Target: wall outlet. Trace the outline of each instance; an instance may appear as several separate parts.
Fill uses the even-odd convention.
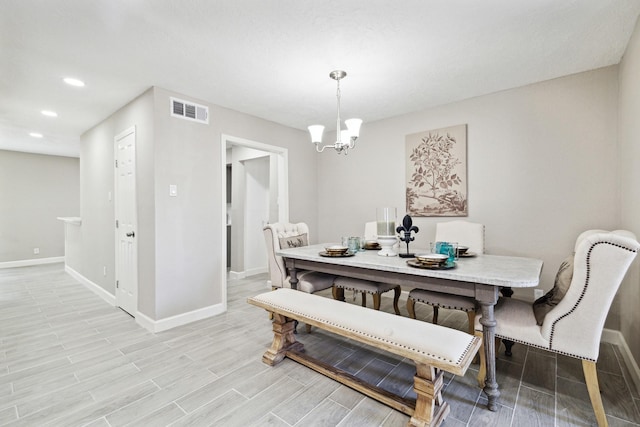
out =
[[[40,250],[39,252],[39,248],[34,248],[33,251],[34,254],[39,254]]]
[[[537,299],[543,296],[543,290],[541,289],[534,289],[534,299],[538,300]]]

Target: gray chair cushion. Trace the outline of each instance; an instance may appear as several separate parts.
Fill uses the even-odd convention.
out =
[[[460,310],[467,312],[475,310],[475,302],[474,298],[447,294],[425,290],[419,289],[413,289],[409,294],[408,298],[410,298],[416,301],[422,302],[435,307]]]
[[[332,288],[334,280],[336,276],[312,271],[305,271],[297,275],[298,280],[297,289],[307,293],[314,293],[325,289]]]

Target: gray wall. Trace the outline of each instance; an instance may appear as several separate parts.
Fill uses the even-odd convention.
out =
[[[622,227],[632,230],[636,235],[640,237],[640,170],[638,163],[640,155],[640,23],[636,23],[636,27],[620,65],[619,125],[620,161],[621,217]],[[640,262],[636,261],[619,293],[619,305],[621,323],[620,329],[636,361],[640,361],[640,314],[638,310],[640,306]]]
[[[224,235],[226,196],[221,181],[227,165],[222,164],[221,135],[225,134],[289,149],[290,177],[306,177],[290,181],[290,219],[300,221],[305,220],[315,232],[317,225],[317,214],[314,203],[317,197],[316,156],[306,142],[306,133],[159,88],[152,88],[83,135],[81,139],[83,244],[87,251],[80,273],[114,295],[114,219],[113,204],[106,197],[113,189],[113,137],[129,127],[136,125],[137,159],[138,241],[139,275],[138,310],[155,321],[222,303],[226,261]],[[170,96],[210,106],[210,125],[169,117]],[[169,197],[169,184],[177,185],[178,197]],[[103,266],[107,267],[107,277],[102,274]]]
[[[320,158],[319,175],[333,179],[319,179],[319,211],[321,220],[319,231],[321,241],[335,241],[342,235],[362,232],[363,222],[375,219],[376,206],[397,206],[400,218],[405,212],[405,135],[460,124],[468,124],[468,182],[469,220],[486,225],[486,249],[488,253],[543,258],[542,288],[549,290],[561,261],[572,252],[575,240],[580,232],[592,228],[615,229],[620,225],[620,209],[617,140],[618,68],[613,66],[475,98],[416,113],[364,125],[358,148],[346,158],[325,152]],[[435,223],[453,218],[413,218],[420,230],[413,245],[416,250],[427,248],[434,235]],[[618,311],[614,306],[608,328],[619,329]],[[339,223],[331,220],[335,208],[341,212]],[[516,294],[526,298],[533,298],[532,290]],[[361,185],[367,186],[372,191],[362,192]]]
[[[82,135],[80,148],[81,164],[80,172],[81,178],[82,260],[77,272],[109,293],[115,296],[115,218],[113,193],[114,189],[114,137],[132,126],[136,125],[136,150],[138,213],[139,229],[137,233],[139,257],[139,304],[147,303],[152,308],[154,299],[153,276],[154,218],[152,214],[154,209],[153,182],[153,92],[149,90],[128,104],[104,121]]]
[[[0,150],[0,263],[7,262],[38,259],[64,256],[64,224],[57,217],[78,217],[80,210],[80,189],[79,158],[54,156]],[[34,254],[34,248],[39,248],[39,254]]]

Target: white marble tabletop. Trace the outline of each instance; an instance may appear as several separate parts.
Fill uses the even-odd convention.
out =
[[[542,260],[532,258],[490,255],[478,255],[474,257],[458,258],[455,268],[438,270],[417,268],[407,265],[408,258],[379,256],[375,250],[369,250],[357,253],[350,257],[324,257],[319,255],[325,248],[326,244],[320,244],[296,248],[282,249],[275,253],[285,258],[303,260],[384,271],[468,282],[516,288],[534,287],[538,285],[543,263]]]

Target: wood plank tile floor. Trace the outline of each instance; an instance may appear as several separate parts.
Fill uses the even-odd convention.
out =
[[[274,368],[261,364],[261,356],[271,342],[271,328],[266,312],[245,303],[247,297],[267,290],[266,275],[228,282],[228,311],[221,315],[154,335],[137,325],[130,316],[100,299],[64,272],[63,264],[0,269],[0,425],[21,426],[338,426],[403,426],[409,421],[406,416],[287,359]],[[486,400],[475,381],[477,365],[473,365],[465,377],[447,376],[444,397],[452,406],[444,426],[588,426],[595,425],[579,361],[517,345],[511,358],[501,355],[496,365],[502,394],[498,412],[487,411]],[[300,326],[298,337],[309,353],[394,392],[410,396],[413,368],[408,362],[316,330],[309,334]],[[598,368],[605,408],[610,426],[640,426],[640,396],[630,383],[629,374],[615,345],[602,344]],[[465,331],[466,314],[442,310],[442,324]],[[420,304],[417,316],[429,322],[432,314],[429,307]],[[392,313],[391,298],[383,298],[383,309]]]

